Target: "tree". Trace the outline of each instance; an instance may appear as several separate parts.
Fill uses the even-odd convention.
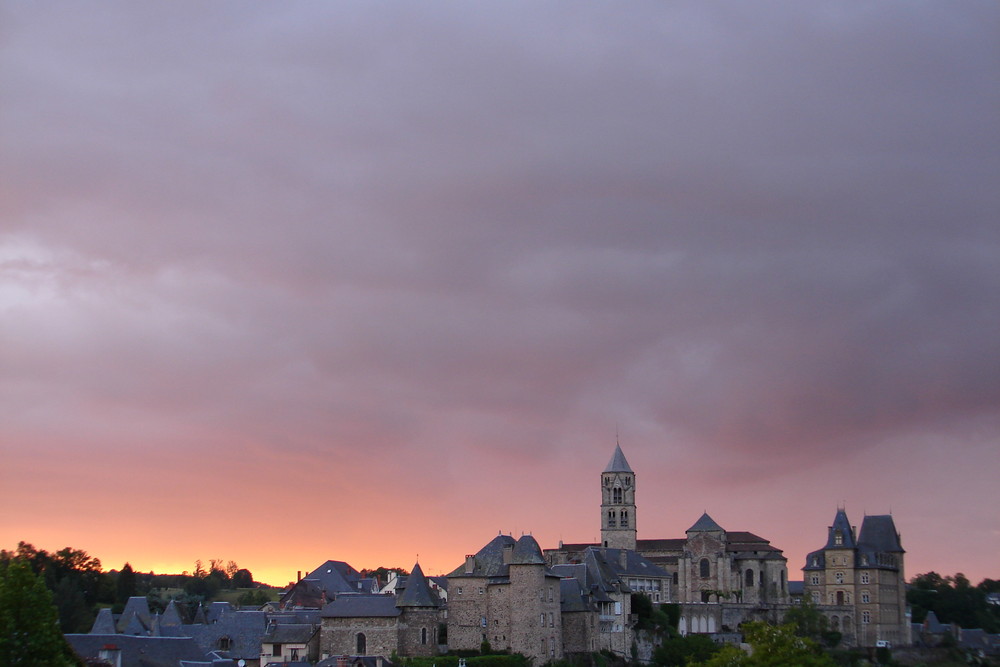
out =
[[[785,624],[792,624],[796,635],[810,639],[832,648],[839,644],[843,634],[829,628],[829,619],[808,599],[804,599],[800,604],[789,609],[784,618]]]
[[[130,563],[126,562],[119,573],[116,584],[116,601],[122,603],[126,603],[129,598],[135,596],[137,588],[136,583],[136,575]]]
[[[43,665],[59,666],[80,664],[68,646],[59,629],[59,620],[56,608],[53,603],[52,593],[47,589],[43,576],[34,574],[29,563],[22,559],[16,558],[0,565],[0,664],[12,667]]]
[[[654,649],[652,657],[652,663],[658,667],[681,667],[695,661],[702,661],[707,660],[719,651],[719,646],[706,635],[692,634],[682,637],[676,637],[665,641]]]
[[[751,648],[750,654],[735,645],[727,645],[706,662],[700,663],[702,667],[784,667],[790,665],[801,667],[836,667],[836,663],[827,655],[823,653],[818,644],[809,639],[797,636],[795,632],[795,626],[791,624],[778,626],[756,621],[744,624],[744,635]]]
[[[239,569],[232,575],[232,586],[235,588],[252,588],[255,584],[252,574],[248,569]]]

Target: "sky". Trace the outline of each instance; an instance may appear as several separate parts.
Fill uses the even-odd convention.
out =
[[[907,577],[925,571],[1000,579],[1000,5],[994,2],[438,2],[7,2],[0,10],[0,547],[81,548],[111,568],[180,572],[209,559],[235,560],[262,581],[281,585],[326,561],[449,572],[498,533],[533,534],[544,548],[599,538],[600,474],[619,442],[636,474],[639,538],[681,537],[705,510],[726,529],[752,531],[785,551],[791,579],[801,578],[806,552],[822,547],[839,505],[859,527],[865,514],[892,514],[906,550]]]

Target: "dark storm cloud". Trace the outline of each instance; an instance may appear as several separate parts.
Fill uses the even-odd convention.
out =
[[[5,369],[22,383],[9,404],[48,403],[52,385],[103,404],[174,415],[290,448],[366,439],[380,449],[457,431],[478,445],[534,448],[576,419],[606,428],[622,413],[648,420],[693,446],[799,456],[838,443],[864,449],[886,434],[995,414],[1000,401],[1000,245],[997,232],[998,98],[996,7],[984,4],[934,7],[899,3],[818,8],[794,3],[727,7],[642,5],[631,8],[504,6],[220,5],[177,7],[6,7],[2,63],[4,238],[32,268],[3,263],[3,280],[22,292],[3,331]],[[99,409],[77,404],[79,419],[100,421]]]

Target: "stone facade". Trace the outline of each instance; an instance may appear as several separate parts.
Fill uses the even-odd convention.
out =
[[[884,640],[896,645],[911,644],[909,619],[906,614],[904,552],[891,515],[873,515],[864,517],[860,533],[850,523],[844,509],[838,509],[833,524],[828,529],[828,540],[823,548],[808,554],[804,568],[804,596],[818,606],[828,617],[833,628],[843,633],[845,645],[874,646],[877,641]]]
[[[449,648],[453,650],[477,650],[487,641],[493,649],[508,650],[533,658],[538,664],[563,658],[563,625],[560,606],[561,596],[559,577],[551,573],[534,538],[526,535],[515,541],[511,536],[499,535],[477,553],[466,557],[466,562],[448,575],[449,598],[447,627]]]

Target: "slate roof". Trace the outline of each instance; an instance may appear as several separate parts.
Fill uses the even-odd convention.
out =
[[[514,546],[510,564],[545,564],[545,560],[539,545],[533,536],[529,535],[522,535],[517,541]]]
[[[182,626],[182,633],[193,638],[197,645],[206,653],[220,649],[220,640],[228,637],[230,648],[222,653],[226,656],[236,659],[257,660],[260,656],[261,639],[266,631],[268,623],[268,613],[260,611],[239,611],[223,614],[216,623],[206,624],[186,624]]]
[[[873,553],[879,552],[886,553],[904,553],[903,549],[891,515],[869,515],[864,517],[858,540],[859,551]]]
[[[323,608],[321,614],[322,618],[357,618],[390,617],[398,616],[402,611],[396,606],[395,597],[390,595],[345,595],[338,597]]]
[[[100,609],[90,632],[90,634],[116,634],[116,629],[114,620],[110,607]]]
[[[177,667],[181,660],[198,662],[206,660],[206,655],[190,637],[163,637],[133,636],[117,634],[68,634],[64,636],[78,656],[85,660],[90,659],[96,660],[101,650],[110,645],[121,649],[122,667]]]
[[[703,514],[686,532],[701,532],[724,531],[724,529],[720,526],[705,512]]]
[[[321,588],[330,593],[359,592],[358,583],[361,578],[360,573],[347,563],[342,561],[328,560],[303,578],[318,581]]]
[[[564,578],[560,580],[560,603],[561,613],[585,612],[592,611],[592,607],[589,603],[579,580],[572,578]]]
[[[406,585],[396,602],[396,607],[437,607],[441,605],[441,601],[437,594],[431,589],[427,580],[418,562],[414,567],[412,572],[407,579]]]
[[[170,600],[160,620],[161,632],[163,629],[176,627],[179,628],[183,625],[183,621],[181,617],[180,612],[175,600]]]
[[[471,573],[466,573],[466,563],[462,564],[447,576],[452,577],[467,576],[478,577],[507,577],[509,573],[508,567],[504,562],[503,552],[505,547],[512,547],[517,543],[512,536],[499,534],[473,556],[474,566]]]
[[[833,524],[828,531],[828,540],[825,548],[856,548],[854,533],[847,516],[845,510],[838,508]],[[836,545],[836,538],[838,530],[842,539],[842,545]]]
[[[667,539],[643,539],[637,540],[637,550],[641,552],[662,551],[681,551],[685,548],[686,538],[669,538]],[[594,547],[599,545],[590,545]]]
[[[271,624],[261,639],[262,643],[294,644],[296,643],[307,644],[318,631],[318,627],[310,624]]]
[[[629,465],[619,445],[616,444],[616,449],[611,459],[603,472],[621,472],[634,473],[634,472]]]
[[[131,625],[135,627],[132,623],[132,616],[136,617],[144,630],[148,630],[152,619],[146,596],[133,596],[128,599],[124,609],[118,620],[117,627],[117,632],[125,632],[127,628]],[[135,632],[131,632],[128,634],[135,634]]]
[[[787,589],[790,596],[800,596],[804,595],[804,581],[787,581]]]

